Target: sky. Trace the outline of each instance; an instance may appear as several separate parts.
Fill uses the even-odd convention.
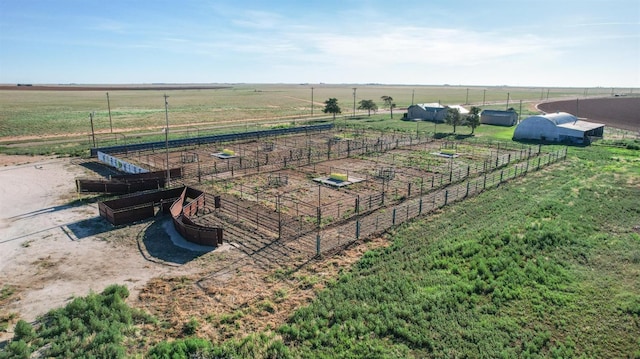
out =
[[[67,84],[218,83],[364,83],[426,85],[581,87],[640,87],[640,0],[363,0],[154,0],[0,0],[0,83]]]

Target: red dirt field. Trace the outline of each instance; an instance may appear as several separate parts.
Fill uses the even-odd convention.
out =
[[[588,120],[592,122],[601,123],[616,128],[632,131],[640,131],[640,97],[610,97],[606,98],[580,99],[541,103],[536,108],[547,113],[560,112],[566,112]]]

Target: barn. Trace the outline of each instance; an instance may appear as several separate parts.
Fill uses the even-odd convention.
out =
[[[426,104],[420,104],[412,105],[408,107],[406,115],[406,119],[411,120],[422,120],[442,123],[446,121],[447,109],[448,108],[438,103],[428,103]]]
[[[514,140],[539,140],[553,142],[564,142],[582,144],[588,144],[595,138],[602,138],[604,130],[604,124],[593,123],[581,120],[571,114],[562,112],[531,116],[521,121],[515,129],[513,137]]]
[[[497,125],[502,126],[512,126],[516,124],[518,119],[518,113],[513,110],[504,111],[500,110],[491,110],[487,109],[482,111],[480,119],[481,124]]]

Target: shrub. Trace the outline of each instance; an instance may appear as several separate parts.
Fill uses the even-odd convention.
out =
[[[193,317],[184,325],[183,329],[183,333],[187,335],[191,335],[195,334],[200,325],[196,318]]]
[[[16,341],[14,340],[2,351],[0,351],[0,359],[10,358],[13,359],[22,359],[22,358],[26,359],[30,358],[31,350],[29,346],[25,341],[21,340]]]
[[[34,335],[34,331],[32,326],[30,324],[23,320],[19,320],[16,325],[14,331],[14,340],[23,340],[27,342],[28,342],[32,339]]]
[[[151,359],[182,359],[182,358],[186,359],[194,356],[198,354],[202,354],[206,355],[212,351],[212,343],[206,340],[198,338],[186,338],[188,339],[178,340],[171,342],[162,342],[151,348],[146,356]]]

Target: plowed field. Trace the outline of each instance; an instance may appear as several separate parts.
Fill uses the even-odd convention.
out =
[[[565,112],[573,114],[581,118],[585,118],[591,122],[602,123],[608,126],[631,131],[640,131],[640,97],[611,97],[603,98],[567,100],[552,102],[542,103],[538,105],[538,109],[547,113],[560,112]]]

